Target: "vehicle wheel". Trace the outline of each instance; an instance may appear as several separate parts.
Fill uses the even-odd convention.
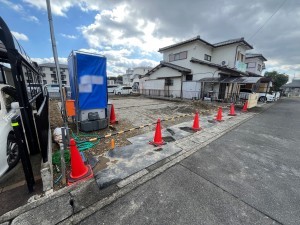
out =
[[[134,92],[130,92],[130,95],[134,94],[132,93]]]
[[[265,102],[267,100],[266,97],[262,96],[259,98],[260,103],[261,102]]]
[[[122,95],[121,94],[119,91],[118,95]]]
[[[8,136],[7,141],[7,161],[9,168],[10,169],[14,167],[19,162],[20,156],[18,146],[16,142],[16,138],[14,134],[10,133]]]

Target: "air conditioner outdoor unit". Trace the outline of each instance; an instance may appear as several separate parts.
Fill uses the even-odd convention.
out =
[[[224,60],[221,62],[222,67],[223,66],[228,66],[228,61]]]

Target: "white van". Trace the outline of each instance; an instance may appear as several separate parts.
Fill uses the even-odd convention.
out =
[[[132,87],[126,86],[121,86],[117,88],[117,90],[116,88],[114,92],[116,96],[117,94],[119,95],[123,95],[132,94],[133,92]]]
[[[114,93],[115,89],[119,88],[118,87],[118,85],[107,85],[107,92],[110,93]]]

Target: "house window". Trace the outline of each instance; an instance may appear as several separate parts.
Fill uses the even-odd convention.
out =
[[[192,81],[193,79],[193,75],[186,75],[186,81]]]
[[[173,80],[170,78],[166,78],[165,81],[165,86],[173,86]]]
[[[238,52],[237,57],[237,61],[244,62],[244,58],[245,58],[243,54],[240,52]]]
[[[247,68],[255,68],[256,67],[256,63],[254,62],[250,62],[248,63],[247,64]]]
[[[260,71],[262,70],[262,67],[259,63],[258,65],[258,69],[257,67],[258,71]]]
[[[187,51],[184,51],[179,53],[173,54],[169,54],[169,62],[180,60],[186,59],[187,57]]]
[[[209,61],[211,61],[211,56],[210,55],[204,54],[204,60]]]

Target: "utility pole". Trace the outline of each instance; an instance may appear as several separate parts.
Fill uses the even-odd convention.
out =
[[[47,6],[48,17],[50,29],[50,31],[52,46],[53,55],[56,67],[56,72],[57,78],[59,85],[60,90],[61,106],[61,112],[64,124],[64,129],[61,130],[64,130],[66,132],[66,136],[64,133],[62,136],[67,137],[67,140],[69,136],[68,133],[68,128],[66,112],[65,105],[65,97],[63,94],[62,84],[61,80],[60,71],[60,66],[59,66],[57,50],[55,37],[54,32],[53,21],[52,17],[50,0],[46,0]],[[62,171],[65,171],[65,167],[64,160],[61,160]],[[64,146],[64,150],[68,149],[67,148],[67,145],[65,140],[63,140]],[[65,182],[65,174],[62,174],[63,178],[62,181],[64,185]],[[64,157],[64,154],[61,156]]]

